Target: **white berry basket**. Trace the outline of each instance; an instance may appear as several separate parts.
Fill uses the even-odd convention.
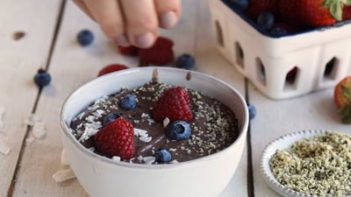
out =
[[[332,87],[339,81],[350,73],[351,65],[350,53],[351,45],[351,25],[345,23],[298,34],[276,38],[265,35],[252,26],[252,22],[245,16],[234,11],[221,0],[208,0],[212,16],[212,22],[217,39],[217,44],[220,51],[233,65],[242,74],[246,77],[265,95],[274,99],[285,99],[303,95],[314,91]],[[294,69],[297,71],[293,78],[287,78],[287,74]]]

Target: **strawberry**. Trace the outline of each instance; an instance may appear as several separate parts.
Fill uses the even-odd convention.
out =
[[[128,67],[124,65],[120,64],[110,64],[112,65],[108,65],[101,69],[98,74],[98,77],[104,75],[108,74],[109,73],[118,71],[126,69],[128,69]]]
[[[193,119],[193,115],[191,109],[190,97],[189,96],[186,90],[180,87],[176,87],[168,90],[161,96],[157,103],[152,112],[154,120],[158,122],[164,121],[163,120],[167,117],[172,121],[181,120],[186,121],[190,121]]]
[[[278,3],[279,0],[252,0],[246,12],[247,15],[255,21],[260,14],[264,12],[271,12],[274,14],[276,14],[277,13]]]
[[[134,132],[132,124],[123,118],[119,118],[114,121],[108,124],[104,127],[94,136],[95,142],[95,147],[98,153],[102,154],[108,157],[118,156],[125,160],[128,160],[134,157],[135,153]]]
[[[343,11],[343,20],[350,20],[351,18],[351,6],[344,6]]]
[[[320,27],[332,25],[338,21],[342,21],[343,11],[343,6],[350,4],[343,1],[345,0],[282,0],[279,4],[279,13],[282,20],[288,23],[308,27]]]
[[[140,49],[134,46],[124,47],[118,46],[118,48],[119,52],[123,55],[130,56],[138,56],[139,50]]]
[[[159,37],[151,48],[145,49],[140,49],[139,55],[140,59],[140,64],[141,66],[145,66],[150,64],[159,65],[163,65],[168,64],[173,62],[174,58],[174,53],[172,49],[173,45],[173,41],[167,38],[163,37]]]
[[[334,97],[335,103],[339,110],[342,117],[342,121],[345,123],[351,123],[351,76],[350,76],[348,77],[347,77],[338,83],[336,87],[335,86]]]

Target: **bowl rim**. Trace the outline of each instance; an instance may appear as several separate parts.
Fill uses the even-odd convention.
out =
[[[295,191],[285,186],[278,182],[270,169],[268,171],[265,167],[269,162],[272,157],[272,156],[268,157],[269,155],[268,150],[272,147],[276,146],[277,143],[282,141],[286,141],[295,136],[299,136],[302,138],[298,140],[294,140],[294,142],[296,142],[304,139],[308,139],[317,136],[322,135],[329,132],[337,132],[346,133],[340,131],[329,129],[304,129],[306,130],[302,130],[286,134],[279,137],[275,139],[266,145],[262,152],[260,162],[260,173],[263,177],[264,181],[275,191],[284,196],[291,197],[316,197],[313,195]],[[344,197],[351,197],[350,195],[348,195]],[[282,148],[279,150],[283,150]]]
[[[74,90],[68,95],[63,104],[61,108],[60,115],[60,121],[61,127],[60,132],[64,134],[60,136],[63,137],[68,138],[68,140],[73,146],[77,150],[82,154],[105,164],[128,168],[139,169],[152,169],[156,170],[165,169],[169,169],[177,167],[184,167],[198,163],[213,160],[223,155],[231,149],[235,148],[238,141],[246,137],[249,121],[249,116],[246,102],[244,98],[239,91],[227,83],[220,79],[214,77],[208,74],[202,73],[197,71],[193,71],[170,67],[164,67],[150,66],[148,67],[136,67],[123,70],[116,72],[110,73],[103,76],[98,77],[85,83]],[[104,156],[99,155],[89,150],[76,140],[71,131],[72,130],[66,123],[64,119],[64,115],[66,111],[66,106],[72,97],[75,97],[81,89],[92,84],[102,80],[107,80],[107,78],[117,77],[121,75],[129,75],[138,72],[154,71],[156,70],[175,71],[184,73],[184,77],[189,74],[194,74],[215,81],[224,86],[230,89],[233,94],[238,97],[241,106],[243,106],[244,118],[243,122],[241,124],[241,129],[239,129],[239,135],[232,144],[219,152],[195,159],[192,160],[164,165],[153,165],[139,164],[124,162],[118,162]]]

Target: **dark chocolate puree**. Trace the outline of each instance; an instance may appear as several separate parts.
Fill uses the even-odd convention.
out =
[[[142,158],[152,158],[156,150],[160,148],[166,148],[171,152],[174,162],[179,162],[191,160],[215,153],[227,147],[234,142],[238,134],[238,126],[236,117],[225,105],[216,100],[206,96],[197,91],[187,89],[191,100],[194,119],[191,123],[192,135],[189,140],[181,141],[170,140],[165,134],[165,129],[163,123],[157,123],[152,118],[152,109],[155,104],[164,91],[168,89],[172,86],[156,82],[151,82],[132,90],[124,89],[112,95],[99,99],[94,103],[88,107],[71,122],[71,126],[74,135],[86,148],[93,148],[93,135],[101,126],[103,117],[110,112],[117,112],[121,113],[123,117],[131,122],[134,128],[141,129],[147,131],[148,137],[141,140],[139,136],[135,136],[136,152],[136,157],[128,161],[135,163],[149,163]],[[119,108],[119,100],[128,94],[135,94],[138,100],[138,104],[136,110],[127,111]]]

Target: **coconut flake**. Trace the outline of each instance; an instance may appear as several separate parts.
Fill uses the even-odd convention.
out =
[[[148,131],[142,129],[134,128],[134,135],[138,137],[139,136],[145,136],[146,135],[147,137],[148,133],[147,135]]]
[[[104,114],[106,113],[102,110],[99,109],[97,110],[96,111],[92,113],[95,117],[99,118],[102,117],[103,113]]]
[[[36,122],[33,126],[32,130],[32,134],[34,138],[39,139],[43,139],[41,138],[45,137],[46,133],[45,124],[42,122]]]
[[[176,160],[173,160],[169,163],[172,164],[180,163]]]
[[[0,138],[0,153],[4,155],[7,155],[10,151],[10,147],[3,141],[4,140]]]
[[[145,163],[146,164],[151,164],[155,162],[156,158],[152,156],[146,156],[148,157],[144,157],[143,160]]]
[[[94,105],[97,105],[103,102],[105,102],[108,98],[108,96],[106,95],[101,97],[96,100],[95,99]]]
[[[144,142],[149,143],[152,139],[152,137],[147,137],[143,136],[138,139]]]
[[[34,137],[30,135],[30,137],[29,135],[26,139],[26,143],[28,144],[30,144],[36,139]]]
[[[143,156],[140,155],[136,158],[141,162],[143,161]]]
[[[26,118],[24,122],[25,122],[26,125],[30,126],[34,126],[35,124],[36,123],[41,121],[40,117],[38,115],[31,113],[33,114],[31,114]]]
[[[163,127],[167,127],[170,122],[170,120],[167,116],[163,121]]]
[[[55,182],[60,183],[70,180],[76,177],[73,171],[69,168],[67,169],[65,169],[57,171],[52,177],[55,181]]]
[[[94,122],[92,123],[88,123],[83,126],[85,126],[85,130],[81,133],[83,133],[79,140],[79,141],[83,141],[88,139],[92,136],[96,134],[102,126],[100,122]]]
[[[113,161],[120,162],[121,161],[121,157],[117,156],[113,156],[112,159]]]
[[[147,143],[151,141],[152,139],[152,137],[148,135],[148,131],[140,129],[134,128],[134,135],[140,139],[138,140],[140,140]]]

